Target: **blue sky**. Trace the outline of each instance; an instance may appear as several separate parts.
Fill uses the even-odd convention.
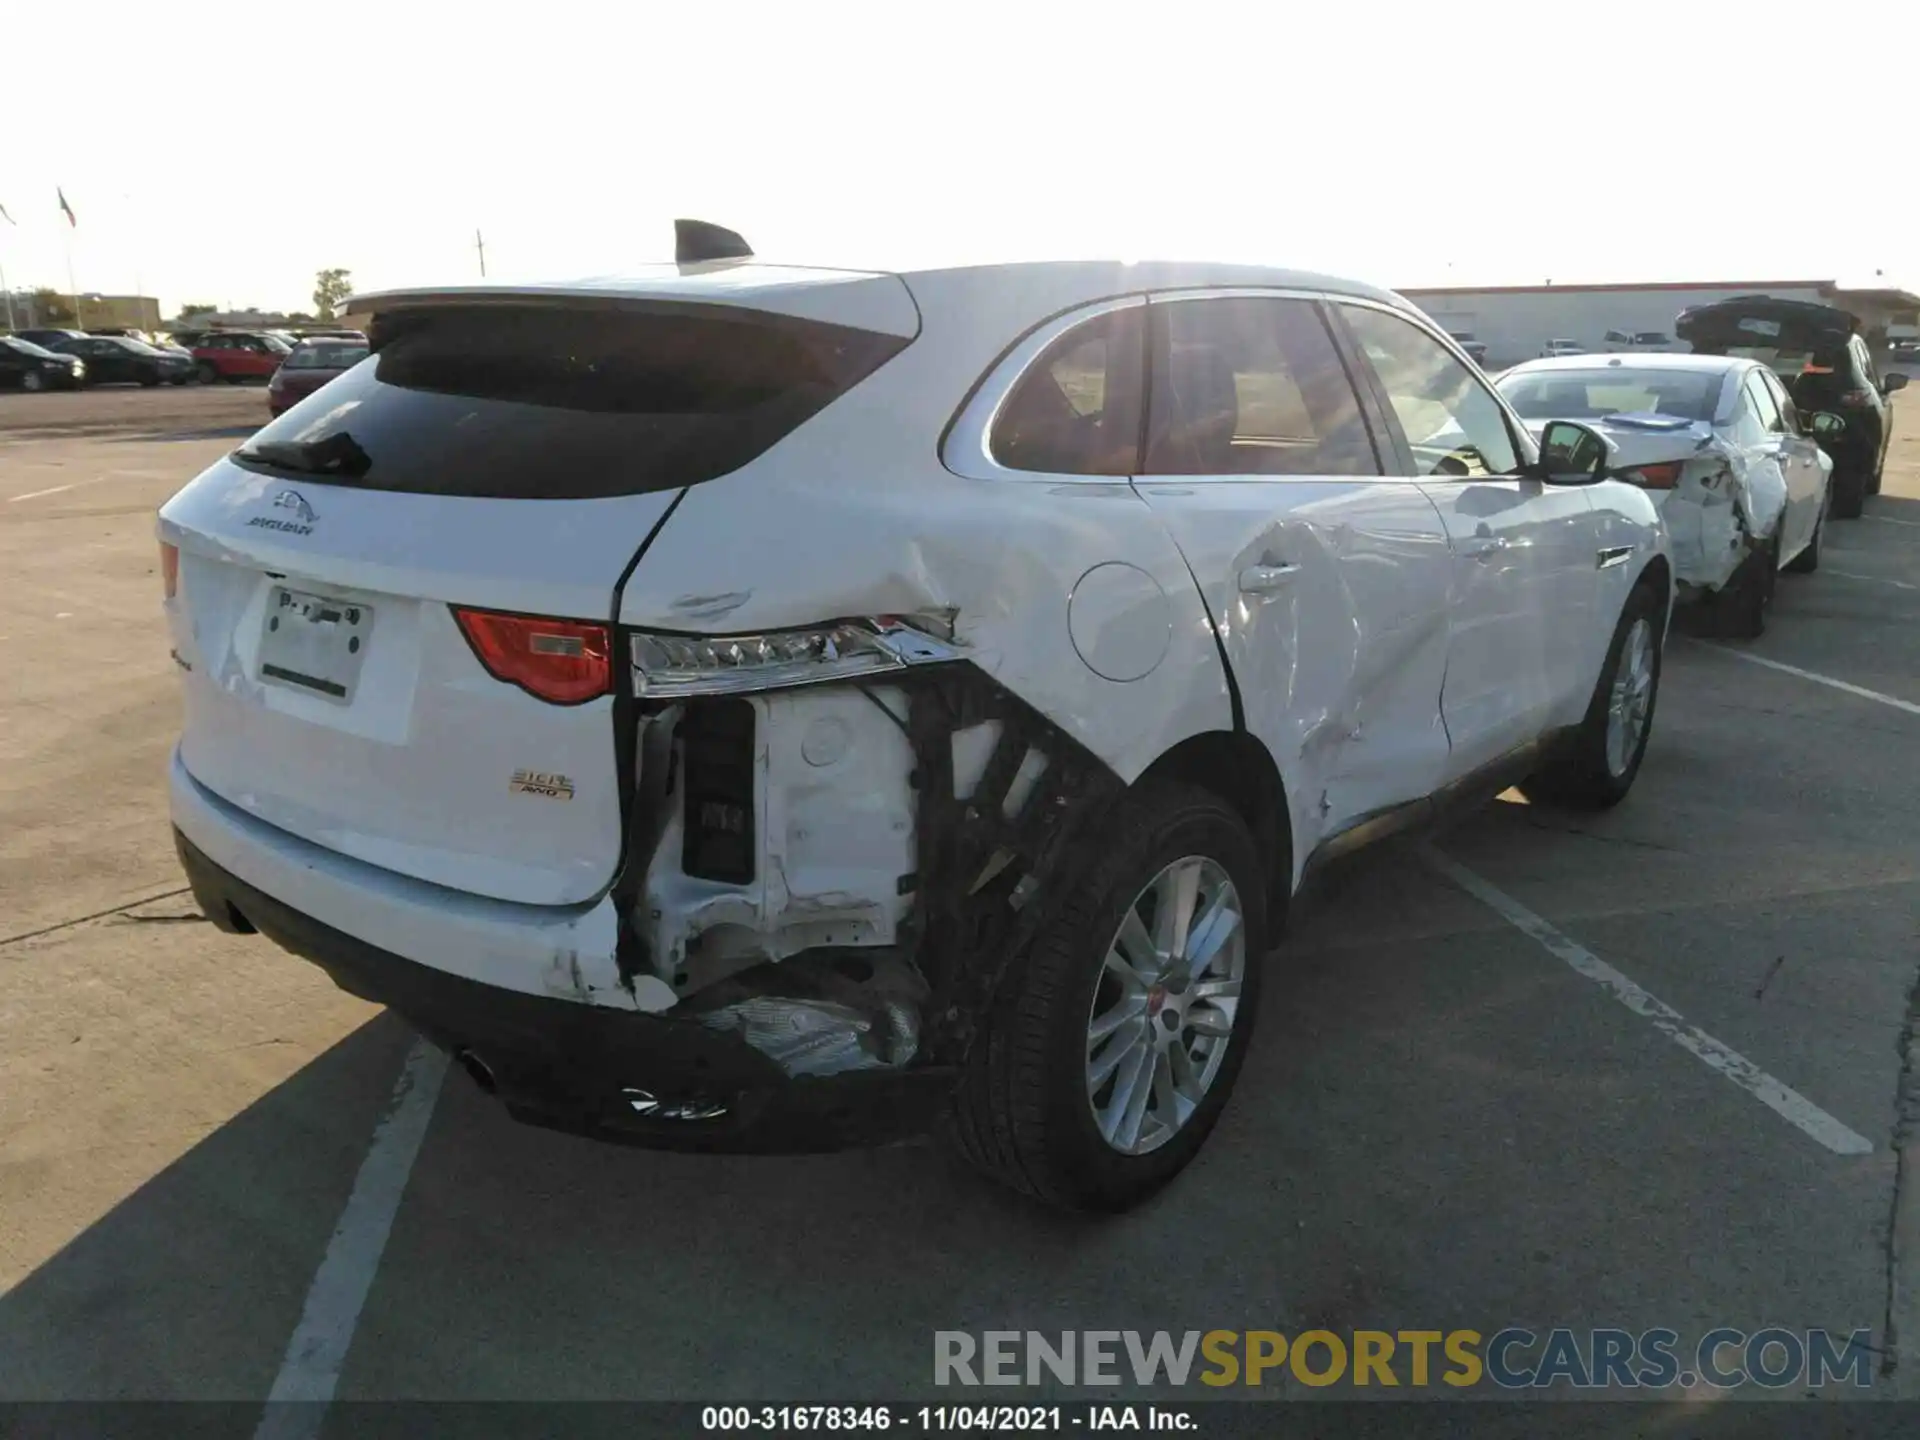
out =
[[[1920,44],[1920,4],[1866,0],[1847,5],[1839,61],[1810,62],[1808,10],[1773,3],[1340,5],[1094,4],[783,4],[453,7],[419,4],[237,5],[200,0],[189,6],[27,6],[8,18],[8,54],[40,62],[7,84],[10,115],[41,117],[0,152],[0,263],[10,284],[67,287],[67,257],[83,290],[156,292],[164,301],[305,308],[317,268],[347,266],[359,287],[476,279],[476,226],[495,279],[601,273],[668,257],[675,214],[731,224],[771,258],[838,264],[923,264],[1012,257],[1189,255],[1301,265],[1397,284],[1816,278],[1920,284],[1911,69]],[[56,206],[58,185],[80,218],[70,231]]]

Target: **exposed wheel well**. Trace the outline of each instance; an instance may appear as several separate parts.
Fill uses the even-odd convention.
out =
[[[1293,867],[1291,814],[1281,777],[1267,748],[1246,732],[1211,731],[1189,737],[1158,758],[1139,779],[1169,778],[1200,786],[1221,798],[1239,813],[1253,835],[1269,878],[1266,906],[1269,938],[1277,938],[1283,927],[1292,890]]]

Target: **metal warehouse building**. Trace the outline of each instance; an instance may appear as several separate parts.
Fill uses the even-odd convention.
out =
[[[1410,288],[1399,291],[1453,334],[1469,333],[1487,346],[1486,367],[1496,370],[1537,356],[1550,339],[1570,339],[1593,351],[1623,348],[1606,340],[1607,333],[1659,332],[1671,338],[1676,316],[1687,308],[1747,294],[1836,305],[1859,316],[1869,344],[1882,350],[1889,335],[1911,334],[1920,316],[1920,295],[1892,288],[1846,288],[1833,281],[1799,280],[1520,286],[1480,288]]]

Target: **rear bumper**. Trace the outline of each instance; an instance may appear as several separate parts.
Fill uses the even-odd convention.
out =
[[[369,936],[426,932],[436,907],[446,933],[476,938],[477,911],[529,911],[405,879],[307,844],[228,807],[187,775],[176,754],[172,781],[176,847],[201,910],[222,930],[255,930],[326,972],[343,990],[394,1009],[429,1039],[449,1050],[520,1120],[598,1139],[658,1148],[769,1153],[816,1152],[882,1143],[923,1132],[935,1121],[953,1086],[953,1072],[931,1067],[794,1080],[735,1035],[714,1033],[697,1022],[499,984],[411,958]],[[492,964],[519,938],[528,975],[551,973],[555,939],[495,914]],[[703,1119],[661,1119],[657,1109],[677,1105],[724,1107],[724,1113]],[[657,1107],[643,1114],[629,1091],[639,1091]]]

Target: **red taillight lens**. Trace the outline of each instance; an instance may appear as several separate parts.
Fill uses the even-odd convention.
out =
[[[1643,488],[1664,490],[1673,488],[1678,484],[1683,466],[1678,461],[1639,466],[1635,472],[1637,483]]]
[[[168,600],[175,598],[178,586],[179,554],[177,546],[162,541],[159,546],[160,554],[160,564],[164,598]]]
[[[611,691],[611,671],[608,628],[602,624],[451,607],[458,626],[482,665],[497,679],[514,684],[543,701],[563,705],[581,704]]]
[[[1863,389],[1853,389],[1842,393],[1840,397],[1842,405],[1852,408],[1857,408],[1870,406],[1873,397],[1871,391]]]

